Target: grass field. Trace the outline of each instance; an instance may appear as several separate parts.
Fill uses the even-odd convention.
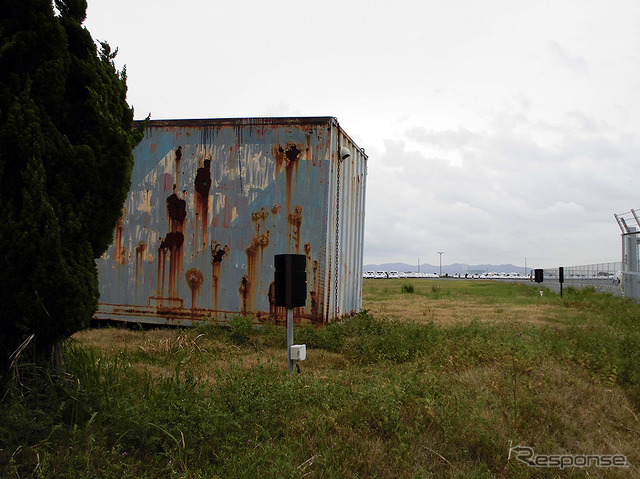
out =
[[[286,371],[285,328],[267,325],[256,331],[247,319],[235,318],[228,329],[215,327],[145,330],[104,328],[82,331],[65,345],[66,372],[60,375],[34,367],[24,358],[13,387],[3,399],[0,414],[0,473],[1,477],[190,478],[270,478],[585,477],[640,477],[640,305],[623,299],[569,287],[562,298],[546,290],[541,297],[535,285],[481,281],[397,280],[365,280],[363,299],[365,312],[324,328],[296,327],[295,342],[307,344],[308,352],[299,374]],[[509,455],[510,446],[532,447],[538,455],[624,455],[629,467],[534,468]]]

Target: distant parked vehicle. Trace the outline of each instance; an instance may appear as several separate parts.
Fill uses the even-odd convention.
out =
[[[387,272],[385,271],[377,271],[374,277],[377,279],[386,279],[387,277]]]
[[[434,279],[439,278],[439,275],[436,273],[423,273],[423,276],[421,277],[425,278]]]
[[[397,271],[391,271],[388,273],[388,277],[389,279],[394,278],[399,278],[399,272]]]

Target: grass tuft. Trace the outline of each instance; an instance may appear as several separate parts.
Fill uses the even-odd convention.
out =
[[[415,290],[414,285],[410,283],[406,284],[403,284],[401,287],[401,291],[402,293],[413,294]]]

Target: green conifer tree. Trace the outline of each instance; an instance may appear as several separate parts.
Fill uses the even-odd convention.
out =
[[[0,376],[6,376],[9,355],[32,333],[38,358],[46,359],[53,345],[87,325],[96,309],[99,296],[95,261],[111,243],[114,228],[129,188],[133,162],[132,148],[142,139],[143,126],[133,131],[133,111],[126,102],[126,74],[116,70],[113,61],[115,55],[106,43],[101,43],[99,51],[90,34],[82,25],[86,15],[86,0],[55,0],[55,10],[51,0],[0,0],[0,172],[0,322]]]

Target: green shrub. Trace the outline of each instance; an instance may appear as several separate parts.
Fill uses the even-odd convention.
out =
[[[232,342],[239,345],[244,344],[248,342],[252,334],[255,334],[255,327],[252,319],[250,316],[242,315],[233,316],[229,321],[229,336]]]
[[[296,342],[306,344],[309,348],[322,349],[329,351],[336,352],[340,351],[344,344],[349,333],[349,328],[342,322],[335,322],[320,328],[312,325],[306,325],[295,328],[295,334]]]
[[[354,362],[368,364],[384,361],[399,363],[410,360],[427,351],[434,336],[434,327],[432,323],[427,325],[414,323],[408,323],[376,318],[365,312],[353,317],[347,327],[352,331],[341,351]]]
[[[401,288],[401,292],[403,293],[412,294],[414,293],[414,285],[409,283],[407,284],[403,284]]]

